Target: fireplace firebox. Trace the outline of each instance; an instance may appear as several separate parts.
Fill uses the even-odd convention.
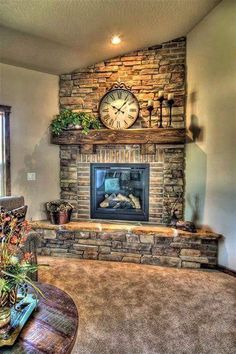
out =
[[[125,164],[119,163],[96,163],[91,165],[91,218],[98,219],[128,220],[139,221],[148,221],[149,217],[149,164],[139,164],[129,163]]]

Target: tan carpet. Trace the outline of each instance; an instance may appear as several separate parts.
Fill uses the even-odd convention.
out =
[[[216,271],[211,271],[175,269],[133,264],[40,257],[39,262],[49,263],[52,267],[40,271],[40,280],[56,285],[70,294],[76,303],[79,311],[80,319],[78,337],[73,353],[80,354],[193,354],[236,354],[236,278]]]

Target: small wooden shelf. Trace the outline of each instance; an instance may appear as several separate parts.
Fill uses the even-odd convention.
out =
[[[58,145],[80,145],[82,153],[95,153],[95,145],[124,144],[141,144],[141,153],[153,154],[155,149],[154,144],[181,144],[185,143],[186,137],[186,130],[183,128],[179,129],[173,128],[148,128],[144,129],[138,129],[116,130],[103,129],[97,130],[91,130],[86,136],[79,130],[65,130],[58,136],[52,135],[51,142]]]

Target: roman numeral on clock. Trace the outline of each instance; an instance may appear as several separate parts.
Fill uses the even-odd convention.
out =
[[[110,119],[108,123],[108,124],[112,126],[114,123],[114,119]]]
[[[102,112],[104,112],[104,113],[109,111],[109,109],[107,108],[103,109]]]
[[[123,98],[122,97],[122,91],[117,91],[118,100],[119,99]]]
[[[115,100],[115,98],[113,94],[109,94],[109,97],[113,100]]]
[[[133,116],[129,114],[128,117],[128,118],[133,119],[135,118]]]
[[[137,109],[135,108],[130,108],[129,111],[132,112],[137,112]]]
[[[118,120],[116,123],[116,128],[119,129],[120,129],[121,125],[120,127],[120,122]]]
[[[106,115],[102,118],[107,121],[108,121],[109,117],[110,118],[109,114]]]
[[[129,102],[128,101],[128,105],[130,105],[136,101],[133,100]]]

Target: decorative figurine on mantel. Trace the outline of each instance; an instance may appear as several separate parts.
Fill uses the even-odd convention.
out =
[[[189,232],[194,233],[197,231],[194,223],[190,221],[179,220],[176,214],[176,212],[179,210],[175,209],[174,209],[172,213],[170,225],[168,226],[174,227],[174,228]]]

